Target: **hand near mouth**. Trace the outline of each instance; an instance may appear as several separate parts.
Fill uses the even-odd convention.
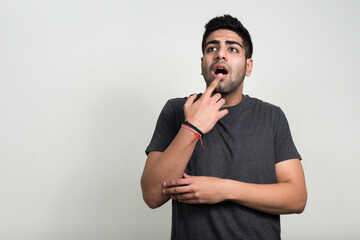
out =
[[[228,109],[219,110],[225,103],[225,99],[223,99],[220,93],[213,94],[216,87],[220,81],[223,77],[223,73],[219,73],[214,80],[208,87],[200,98],[195,102],[194,102],[197,96],[197,94],[190,96],[185,103],[184,106],[185,119],[198,128],[205,134],[211,130],[215,126],[216,122],[228,114]]]

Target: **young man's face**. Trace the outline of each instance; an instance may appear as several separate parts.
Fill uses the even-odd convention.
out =
[[[206,44],[203,57],[201,59],[202,74],[206,82],[207,86],[210,84],[219,73],[223,73],[222,79],[215,90],[215,92],[226,94],[231,93],[239,88],[243,81],[245,76],[250,76],[252,68],[252,59],[245,59],[245,49],[243,46],[242,38],[236,33],[230,30],[224,29],[220,29],[211,33],[206,40]]]

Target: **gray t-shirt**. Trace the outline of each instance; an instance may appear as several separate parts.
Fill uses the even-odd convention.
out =
[[[212,130],[203,137],[203,142],[206,149],[202,148],[199,140],[185,170],[188,175],[203,176],[210,176],[240,181],[249,183],[266,184],[276,183],[275,164],[282,161],[295,158],[302,159],[297,151],[292,139],[288,123],[284,114],[280,108],[257,99],[245,95],[238,105],[231,107],[227,107],[229,114],[219,120]],[[172,205],[172,239],[280,239],[280,216],[268,214],[251,209],[229,201],[222,202],[217,204],[184,204],[173,200]],[[183,106],[187,98],[176,98],[168,101],[160,114],[152,140],[146,150],[147,154],[153,151],[165,151],[178,132],[184,119]]]

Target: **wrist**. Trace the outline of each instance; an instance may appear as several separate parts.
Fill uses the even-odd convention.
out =
[[[195,137],[194,138],[194,133],[193,133],[190,131],[184,128],[180,128],[179,132],[177,133],[180,135],[185,139],[187,139],[184,141],[191,143],[195,143],[199,140]]]
[[[193,133],[195,138],[200,140],[201,144],[201,146],[205,149],[204,145],[203,144],[202,138],[204,135],[204,133],[195,126],[187,121],[184,121],[181,126],[181,128],[183,128]]]
[[[202,137],[204,136],[204,134],[201,130],[191,123],[189,121],[185,120],[183,123],[183,125],[184,125],[191,128],[196,132]]]
[[[239,200],[238,198],[239,194],[240,196],[242,195],[238,192],[241,191],[241,187],[240,182],[233,180],[229,179],[225,179],[225,182],[223,186],[224,186],[223,191],[224,197],[226,201],[232,201]]]

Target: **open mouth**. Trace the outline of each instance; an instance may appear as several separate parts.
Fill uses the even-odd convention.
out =
[[[224,64],[215,64],[213,68],[213,73],[215,77],[219,74],[221,73],[221,75],[222,73],[224,78],[229,72],[228,67]]]

